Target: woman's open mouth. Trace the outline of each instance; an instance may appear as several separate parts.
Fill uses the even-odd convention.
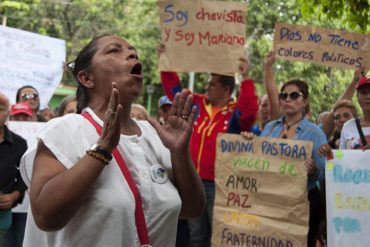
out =
[[[142,64],[140,63],[136,63],[132,68],[130,72],[130,75],[137,78],[141,79],[143,78],[142,71]]]

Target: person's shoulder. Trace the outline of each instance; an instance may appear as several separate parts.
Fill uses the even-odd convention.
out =
[[[193,96],[193,103],[196,103],[203,102],[207,103],[207,96],[204,94],[196,93],[192,92]]]
[[[83,124],[85,120],[83,116],[79,114],[73,113],[69,113],[71,114],[67,114],[61,117],[57,117],[50,120],[46,123],[46,129],[50,129],[62,127],[70,128],[70,130],[82,125]]]
[[[227,106],[227,109],[235,109],[236,108],[238,104],[237,105],[237,101],[233,101],[235,100],[231,101],[227,104],[226,108]]]
[[[145,120],[135,120],[139,127],[141,131],[142,137],[150,142],[156,142],[160,141],[160,138],[156,130],[150,122]]]
[[[317,135],[321,137],[325,137],[325,133],[323,132],[322,128],[314,123],[313,123],[306,119],[305,122],[306,122],[304,128],[305,129],[309,131],[310,131],[310,133]]]
[[[318,131],[322,131],[322,128],[318,125],[307,120],[306,125],[313,130]]]
[[[280,122],[281,124],[281,119],[275,119],[277,120],[272,120],[266,124],[262,130],[260,135],[261,137],[266,136],[272,135],[271,134],[274,127],[275,129],[275,125],[276,127]]]
[[[344,123],[342,129],[341,134],[341,138],[349,138],[347,137],[352,136],[354,132],[358,133],[356,125],[356,120],[357,119],[353,118]]]
[[[345,127],[346,129],[356,127],[356,119],[354,118],[352,119],[351,119],[345,122],[343,126],[343,130]]]
[[[21,145],[27,146],[27,141],[22,137],[14,132],[10,130],[9,131],[13,139],[14,143]]]
[[[264,129],[271,128],[271,127],[276,125],[280,122],[282,121],[279,119],[274,119],[276,120],[272,120],[267,123],[264,128]]]

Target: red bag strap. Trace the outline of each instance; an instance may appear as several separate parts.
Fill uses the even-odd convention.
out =
[[[112,151],[113,156],[118,164],[122,173],[128,184],[135,199],[135,221],[138,234],[139,242],[140,240],[141,245],[149,245],[149,239],[143,210],[142,206],[141,197],[136,185],[126,164],[122,156],[117,147]],[[93,119],[89,113],[83,112],[81,115],[85,117],[95,128],[98,134],[101,135],[102,127]]]

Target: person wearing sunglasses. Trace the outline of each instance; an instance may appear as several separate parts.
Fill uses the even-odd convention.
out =
[[[318,150],[321,144],[326,143],[326,137],[322,130],[316,125],[312,123],[305,117],[307,106],[309,102],[309,91],[307,83],[301,80],[291,80],[282,85],[278,98],[280,107],[280,111],[282,115],[279,119],[269,122],[262,131],[261,136],[265,136],[275,138],[292,139],[296,140],[309,141],[313,143],[312,157],[309,158],[304,162],[307,169],[308,179],[307,187],[308,189],[308,198],[310,205],[309,232],[308,231],[307,246],[310,247],[314,247],[316,243],[318,229],[323,208],[321,203],[319,190],[317,186],[317,182],[322,180],[324,176],[324,170],[325,158],[318,155]],[[242,133],[243,136],[249,139],[253,138],[250,133]]]
[[[27,85],[18,89],[16,96],[16,102],[25,102],[31,105],[33,114],[32,115],[32,121],[37,122],[46,122],[47,120],[42,116],[39,113],[40,104],[39,95],[38,91],[33,86]]]

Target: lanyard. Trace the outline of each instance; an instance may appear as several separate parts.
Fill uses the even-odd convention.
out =
[[[117,147],[112,151],[112,153],[122,172],[128,184],[135,199],[135,221],[139,240],[141,245],[149,245],[149,239],[143,210],[142,205],[140,194],[133,179],[129,170],[122,156]],[[91,116],[88,112],[83,112],[81,115],[87,119],[95,128],[98,134],[101,135],[102,127],[98,124],[96,122]]]

